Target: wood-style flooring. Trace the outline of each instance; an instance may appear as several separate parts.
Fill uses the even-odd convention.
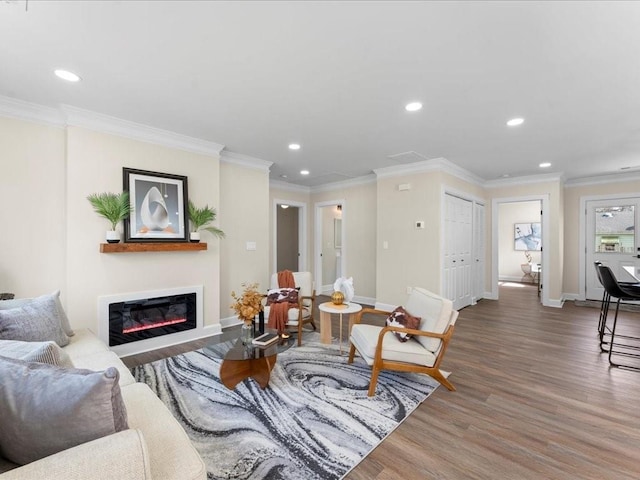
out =
[[[535,286],[500,287],[500,301],[482,300],[477,305],[461,310],[454,335],[443,364],[458,391],[450,392],[441,387],[367,457],[344,478],[351,480],[431,479],[640,479],[640,371],[609,367],[606,355],[600,352],[596,333],[599,310],[567,302],[562,309],[541,307]],[[131,366],[197,348],[208,340],[129,357],[125,361]],[[635,334],[640,335],[640,312],[620,312],[621,322],[633,329],[638,322]],[[336,337],[338,325],[335,319],[332,329]]]

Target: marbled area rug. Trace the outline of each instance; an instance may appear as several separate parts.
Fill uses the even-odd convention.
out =
[[[275,479],[328,480],[341,478],[354,467],[434,391],[438,383],[426,375],[386,372],[380,374],[375,397],[367,397],[371,370],[359,356],[351,365],[347,364],[347,356],[340,356],[337,345],[320,344],[318,333],[305,334],[302,347],[295,346],[278,355],[276,365],[272,372],[269,386],[264,391],[251,379],[238,384],[235,390],[229,390],[220,382],[219,370],[224,352],[230,348],[229,342],[136,367],[132,371],[136,379],[149,385],[183,425],[207,466],[209,479]]]

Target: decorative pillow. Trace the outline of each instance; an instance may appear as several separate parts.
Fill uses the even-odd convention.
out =
[[[9,340],[34,341],[53,341],[62,347],[69,343],[69,338],[62,328],[57,312],[56,301],[52,296],[36,298],[23,306],[7,310],[0,310],[0,339]]]
[[[63,350],[53,341],[45,342],[26,342],[14,340],[0,340],[0,356],[22,360],[28,362],[36,362],[65,367],[72,367],[74,366],[67,353]]]
[[[30,363],[0,356],[0,403],[3,407],[0,417],[0,452],[4,458],[18,464],[23,465],[72,447],[128,428],[126,411],[120,391],[118,369],[111,367],[102,373],[79,369],[68,369],[40,363]]]
[[[274,303],[282,303],[286,302],[296,304],[298,303],[299,288],[280,288],[278,289],[272,289],[267,292],[267,305],[270,305]]]
[[[418,329],[420,324],[421,319],[410,314],[401,306],[399,306],[386,318],[386,326],[392,326],[401,327],[409,329]],[[412,338],[412,335],[405,332],[393,332],[401,342],[405,342]]]
[[[75,333],[70,326],[69,320],[60,301],[60,291],[58,290],[50,294],[34,298],[28,298],[14,299],[0,302],[0,310],[6,310],[24,306],[36,300],[43,299],[50,297],[54,299],[56,303],[56,313],[59,319],[61,325],[67,336],[73,336]]]

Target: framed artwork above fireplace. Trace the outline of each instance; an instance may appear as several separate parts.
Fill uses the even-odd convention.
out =
[[[188,194],[187,177],[178,175],[133,169],[124,167],[123,172],[123,189],[129,193],[132,208],[129,218],[124,221],[124,242],[188,242],[188,223],[187,212]]]

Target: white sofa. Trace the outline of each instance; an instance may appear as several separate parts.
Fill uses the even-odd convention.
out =
[[[207,475],[204,463],[190,441],[185,431],[161,401],[146,384],[136,383],[128,369],[117,356],[89,330],[79,330],[70,339],[70,343],[63,349],[70,357],[74,367],[95,370],[103,370],[109,367],[116,367],[120,374],[119,383],[127,412],[129,429],[65,450],[23,466],[17,466],[0,457],[0,480],[60,479],[69,480],[132,480],[136,479],[177,480],[206,479]]]

